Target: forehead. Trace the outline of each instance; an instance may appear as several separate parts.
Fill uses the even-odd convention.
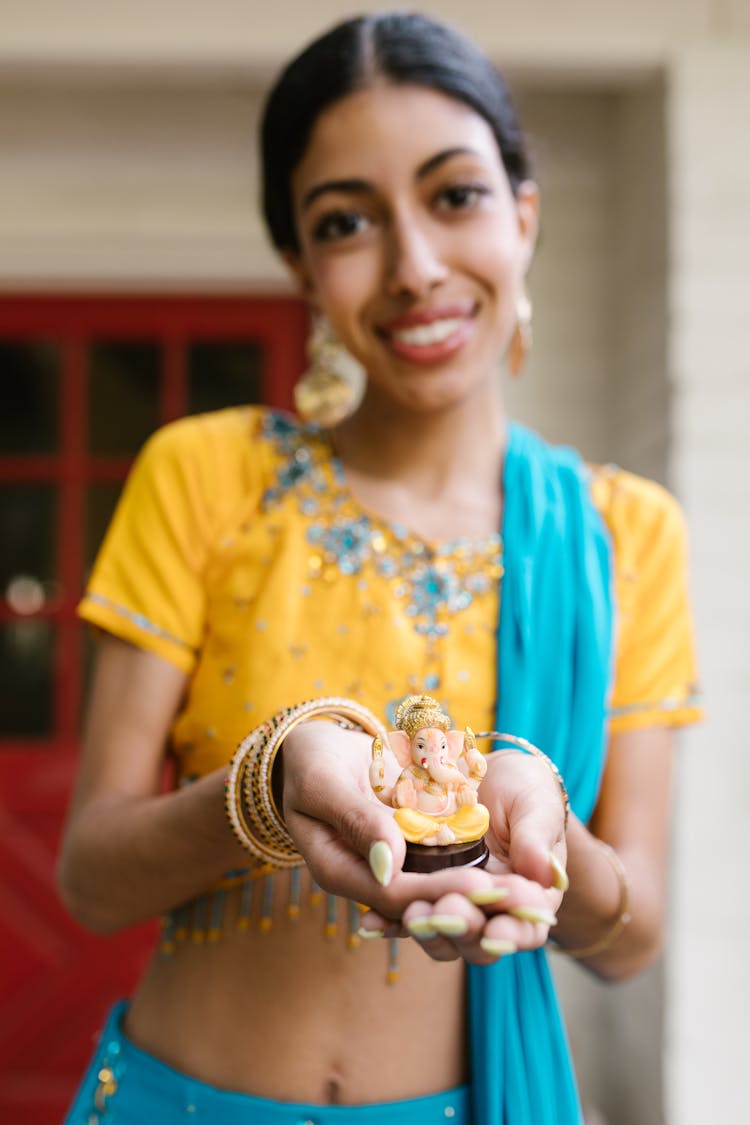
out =
[[[306,150],[294,176],[295,190],[303,191],[315,181],[353,176],[376,180],[390,176],[412,176],[417,168],[438,152],[455,148],[467,148],[490,165],[502,167],[496,140],[488,123],[469,106],[437,91],[417,86],[383,84],[358,90],[329,106],[316,121]]]

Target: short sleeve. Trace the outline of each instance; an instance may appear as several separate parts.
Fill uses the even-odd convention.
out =
[[[697,722],[702,716],[698,689],[694,631],[689,597],[686,531],[681,509],[673,497],[659,485],[618,469],[606,468],[595,475],[593,493],[611,532],[614,547],[617,614],[615,672],[610,715],[610,732],[615,733],[654,725],[675,726]]]
[[[188,674],[192,671],[203,637],[206,599],[204,575],[217,524],[216,497],[222,495],[216,471],[216,440],[211,441],[211,428],[201,417],[184,419],[163,428],[149,439],[133,466],[96,561],[86,592],[78,608],[79,615],[90,623],[166,659]]]

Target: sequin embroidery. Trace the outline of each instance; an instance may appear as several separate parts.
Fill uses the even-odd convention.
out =
[[[446,619],[470,607],[475,595],[485,592],[503,576],[501,534],[496,533],[482,540],[461,539],[433,548],[401,526],[363,513],[347,488],[341,464],[333,455],[326,437],[318,428],[305,429],[281,415],[269,411],[264,420],[263,432],[273,443],[282,461],[275,484],[264,492],[263,505],[267,511],[292,493],[303,516],[310,520],[305,536],[312,549],[308,562],[310,580],[342,575],[359,579],[363,590],[370,575],[388,579],[393,595],[406,603],[406,614],[412,621],[416,632],[431,640],[449,632]]]

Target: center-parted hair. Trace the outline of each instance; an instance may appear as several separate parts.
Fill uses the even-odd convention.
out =
[[[261,139],[263,211],[273,243],[280,250],[298,250],[299,244],[294,220],[291,191],[292,175],[304,154],[317,119],[324,110],[342,98],[377,81],[431,88],[464,103],[484,118],[492,130],[513,192],[530,174],[529,159],[507,84],[492,63],[473,42],[451,26],[418,13],[396,12],[362,16],[342,22],[311,43],[285,67],[268,96],[261,123]]]

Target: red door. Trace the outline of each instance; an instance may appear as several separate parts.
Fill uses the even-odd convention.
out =
[[[23,297],[0,301],[0,1121],[58,1125],[84,1066],[104,1012],[113,999],[128,992],[145,959],[154,934],[150,925],[109,938],[93,937],[74,923],[58,903],[54,883],[55,854],[75,764],[91,640],[74,615],[84,580],[135,452],[155,427],[178,416],[242,402],[289,406],[293,383],[302,368],[307,319],[302,303],[288,299],[148,297],[56,298]]]

